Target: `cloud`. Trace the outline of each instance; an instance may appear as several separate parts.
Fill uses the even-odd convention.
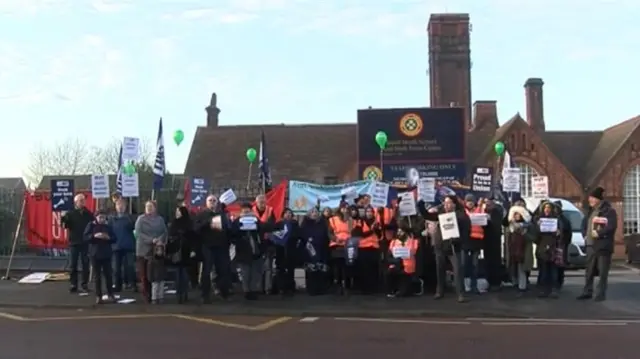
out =
[[[101,13],[111,13],[120,12],[127,9],[132,8],[134,4],[133,0],[91,0],[91,7],[95,10]]]
[[[0,0],[0,15],[33,15],[45,11],[59,11],[67,8],[70,3],[66,0]]]

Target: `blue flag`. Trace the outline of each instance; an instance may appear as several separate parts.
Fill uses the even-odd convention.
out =
[[[271,190],[272,183],[268,159],[266,149],[265,135],[263,130],[261,136],[259,158],[259,177],[260,181],[264,188],[263,189],[265,193]]]
[[[153,176],[154,174],[153,187],[154,191],[158,191],[162,188],[165,171],[165,157],[164,146],[163,131],[162,118],[160,118],[156,148],[156,155],[153,166]]]
[[[119,152],[119,156],[117,168],[116,179],[116,193],[121,194],[122,194],[122,170],[121,172],[122,166],[122,158],[123,154],[121,153],[123,152],[122,143]]]

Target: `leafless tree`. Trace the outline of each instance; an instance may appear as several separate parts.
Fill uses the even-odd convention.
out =
[[[105,145],[103,146],[93,146],[91,149],[90,159],[91,158],[89,169],[90,173],[97,174],[113,174],[117,172],[121,144],[123,140],[114,138]],[[140,142],[141,164],[149,164],[151,160],[155,150],[148,139],[141,139]]]

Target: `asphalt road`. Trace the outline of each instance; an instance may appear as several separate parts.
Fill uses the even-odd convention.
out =
[[[1,357],[15,359],[108,359],[151,358],[158,359],[261,358],[296,359],[335,358],[351,356],[366,358],[424,358],[434,356],[445,358],[494,358],[507,356],[526,359],[578,357],[582,359],[597,359],[608,358],[625,359],[638,358],[637,335],[640,321],[603,321],[471,319],[438,319],[426,320],[335,318],[312,318],[204,317],[161,315],[114,315],[93,311],[89,315],[79,311],[37,311],[24,309],[0,313]]]

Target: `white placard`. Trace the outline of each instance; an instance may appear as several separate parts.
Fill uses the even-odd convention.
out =
[[[558,228],[558,222],[557,218],[540,218],[539,223],[540,232],[545,233],[553,233],[557,232]]]
[[[374,208],[382,208],[387,206],[387,203],[390,186],[389,184],[383,182],[373,181],[372,186],[371,184],[369,194],[371,198],[370,205]]]
[[[503,192],[520,192],[520,168],[516,167],[510,168],[504,168],[502,172],[503,174]]]
[[[138,173],[126,174],[122,173],[121,177],[122,179],[122,196],[131,198],[135,197],[139,197],[139,182]]]
[[[46,281],[48,278],[50,274],[49,272],[36,272],[28,275],[22,278],[18,281],[18,283],[23,284],[40,284]]]
[[[221,215],[217,215],[211,218],[211,228],[216,229],[222,229],[222,220]]]
[[[484,213],[471,213],[469,214],[470,220],[472,225],[479,226],[486,226],[488,222],[488,214]]]
[[[449,212],[438,215],[438,220],[443,240],[450,240],[456,238],[460,238],[460,233],[457,220],[456,213],[454,212]]]
[[[411,256],[409,247],[401,246],[397,246],[392,248],[392,254],[394,258],[405,259],[409,259]]]
[[[549,198],[549,185],[547,176],[536,176],[532,178],[532,197],[538,199],[545,199]]]
[[[219,198],[220,202],[224,203],[224,204],[228,205],[235,202],[237,200],[237,196],[236,195],[232,189],[228,189],[228,190],[221,194]]]
[[[405,192],[400,195],[400,201],[398,207],[398,211],[401,216],[412,216],[417,214],[416,203],[413,192]]]
[[[239,218],[240,228],[238,228],[242,231],[253,231],[257,230],[257,228],[258,218],[254,216],[244,216]]]
[[[109,179],[108,175],[99,174],[95,174],[91,176],[92,197],[95,199],[108,198],[110,197],[109,188]]]
[[[418,181],[418,198],[427,203],[435,202],[436,191],[435,187],[436,183],[436,178],[420,178]]]
[[[124,137],[122,145],[122,158],[123,164],[131,161],[135,162],[139,162],[141,157],[140,152],[140,139],[133,137]]]

